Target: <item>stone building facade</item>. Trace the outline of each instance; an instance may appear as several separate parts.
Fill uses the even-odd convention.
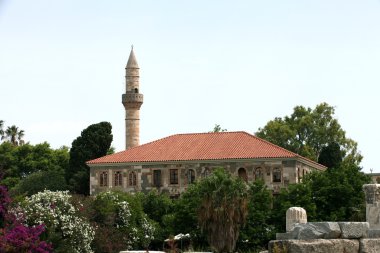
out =
[[[90,193],[94,194],[111,188],[129,192],[157,190],[161,192],[166,192],[173,196],[177,196],[195,181],[208,176],[215,168],[222,167],[235,176],[249,182],[262,179],[275,194],[289,184],[300,182],[305,174],[315,170],[324,171],[326,167],[245,132],[222,132],[216,133],[180,134],[174,135],[110,155],[87,162],[90,167]]]
[[[174,135],[139,146],[139,134],[140,108],[143,102],[143,96],[140,92],[139,75],[139,67],[132,47],[126,68],[126,93],[122,95],[122,102],[125,108],[126,144],[126,150],[118,153],[103,157],[87,162],[90,168],[90,195],[112,188],[128,192],[145,191],[157,189],[161,192],[166,192],[173,196],[177,196],[184,191],[189,185],[203,177],[207,177],[215,168],[222,167],[235,176],[239,176],[249,183],[255,180],[263,180],[274,193],[278,193],[283,188],[292,183],[299,183],[304,175],[314,170],[322,171],[327,168],[321,165],[282,148],[245,132],[232,132],[185,134]]]

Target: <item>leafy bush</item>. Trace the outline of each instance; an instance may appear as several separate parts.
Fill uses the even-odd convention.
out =
[[[15,187],[10,190],[12,196],[19,195],[24,195],[29,196],[45,190],[57,191],[61,191],[68,190],[68,187],[65,180],[63,172],[57,171],[40,171],[31,174],[26,177],[19,182]]]
[[[28,227],[21,223],[21,221],[17,220],[15,215],[11,212],[8,211],[9,205],[11,203],[11,199],[9,198],[7,190],[4,186],[0,186],[0,252],[16,253],[21,252],[28,252],[32,253],[36,252],[43,253],[47,253],[51,252],[52,248],[51,244],[40,240],[40,236],[45,230],[44,224],[33,226]]]
[[[29,225],[33,225],[46,224],[48,241],[52,242],[54,247],[54,252],[62,252],[83,253],[92,252],[90,245],[94,237],[94,231],[90,225],[82,218],[78,216],[76,208],[69,202],[71,197],[68,193],[68,191],[62,192],[54,192],[47,190],[28,197],[27,196],[21,206],[25,216],[25,222]]]
[[[114,252],[119,250],[148,248],[149,244],[154,237],[155,228],[154,224],[147,216],[144,212],[139,198],[127,193],[112,191],[108,191],[100,193],[96,196],[93,204],[94,214],[93,221],[97,223],[97,231],[95,236],[94,247],[96,252]],[[110,234],[122,239],[118,239],[118,245],[114,245],[111,251],[103,251],[108,247],[109,243],[108,239]]]

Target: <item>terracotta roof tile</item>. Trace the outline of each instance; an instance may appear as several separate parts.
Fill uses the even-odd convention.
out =
[[[245,132],[221,132],[217,133],[205,133],[183,134],[178,134],[170,136],[120,152],[95,159],[87,162],[88,165],[95,164],[123,163],[146,162],[186,161],[197,160],[213,160],[236,159],[269,158],[291,158],[302,157],[297,154],[292,152]]]

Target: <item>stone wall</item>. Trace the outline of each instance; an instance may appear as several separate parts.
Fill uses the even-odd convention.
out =
[[[314,168],[295,160],[283,160],[279,159],[265,160],[257,160],[253,159],[244,161],[228,161],[228,160],[208,162],[183,162],[163,164],[129,165],[119,165],[91,167],[90,180],[90,193],[94,194],[114,187],[112,177],[115,171],[121,171],[123,175],[123,184],[117,188],[127,192],[144,191],[149,191],[155,189],[161,192],[166,192],[173,196],[175,196],[186,190],[189,185],[189,170],[193,170],[195,180],[201,179],[211,173],[213,169],[220,167],[224,168],[235,176],[239,176],[239,170],[243,171],[248,182],[252,182],[256,180],[256,170],[260,168],[262,178],[267,186],[274,194],[279,193],[281,189],[286,187],[290,184],[300,182],[303,175],[311,172]],[[99,174],[105,170],[108,174],[109,184],[105,187],[99,187]],[[132,187],[128,185],[128,172],[135,171],[137,175],[137,186]],[[161,185],[157,188],[153,183],[153,174],[155,170],[161,171]],[[170,169],[178,169],[178,184],[170,184]],[[273,181],[273,171],[278,168],[281,172],[279,183]]]

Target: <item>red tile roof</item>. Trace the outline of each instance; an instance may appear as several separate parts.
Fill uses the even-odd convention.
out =
[[[214,160],[237,159],[268,158],[302,158],[297,154],[292,152],[245,132],[220,132],[218,133],[205,133],[183,134],[178,134],[170,136],[145,144],[128,149],[124,151],[98,158],[87,162],[88,165],[95,164],[124,163],[147,162],[189,161],[196,160]],[[309,162],[318,163],[309,160]]]

